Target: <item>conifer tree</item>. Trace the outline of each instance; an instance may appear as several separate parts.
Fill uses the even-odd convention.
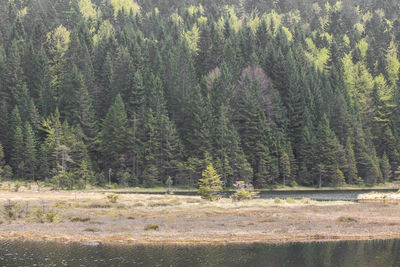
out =
[[[212,201],[217,199],[219,193],[222,189],[222,185],[220,175],[218,174],[217,173],[212,164],[211,164],[206,167],[206,168],[202,173],[202,177],[199,181],[199,189],[198,191],[201,196],[206,199]]]
[[[4,178],[3,177],[5,164],[5,156],[3,147],[0,143],[0,179]]]
[[[24,163],[24,143],[22,125],[22,121],[20,116],[18,107],[15,107],[12,112],[11,117],[11,132],[12,136],[11,137],[11,153],[10,160],[11,166],[16,174],[19,178],[23,178],[24,174],[23,172],[24,170],[23,161]]]
[[[118,94],[115,99],[114,104],[110,107],[106,116],[102,124],[102,128],[99,137],[100,145],[100,150],[104,156],[103,160],[106,167],[117,168],[121,167],[120,164],[120,158],[128,151],[126,151],[128,144],[129,137],[128,126],[128,121],[127,116],[125,110],[125,106],[123,102],[122,98],[120,94]]]
[[[37,164],[37,147],[35,135],[30,124],[26,121],[24,128],[24,166],[26,178],[33,180],[35,179],[36,170]]]
[[[354,153],[353,145],[351,140],[349,136],[346,141],[345,153],[346,153],[346,164],[344,173],[346,178],[346,182],[349,184],[359,183],[358,170],[357,171],[356,161]]]
[[[381,166],[383,178],[383,182],[385,183],[386,182],[392,181],[391,180],[393,176],[392,168],[391,168],[388,157],[387,157],[386,153],[384,153],[381,160]]]
[[[332,130],[330,129],[329,122],[325,114],[324,115],[317,129],[317,158],[319,159],[318,168],[319,175],[322,179],[324,185],[325,183],[336,185],[342,184],[344,181],[343,173],[339,169],[338,147],[340,146],[336,137]]]
[[[291,174],[290,163],[289,157],[287,153],[283,151],[281,156],[280,159],[280,172],[283,180],[282,182],[283,186],[287,186],[286,185],[288,178],[290,178]]]

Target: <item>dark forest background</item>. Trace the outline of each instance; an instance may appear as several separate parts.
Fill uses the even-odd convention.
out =
[[[398,1],[362,0],[343,1],[265,0],[224,1],[206,0],[139,0],[2,0],[0,7],[0,176],[6,179],[47,180],[66,188],[83,187],[88,183],[101,185],[108,181],[109,174],[113,182],[126,186],[149,186],[165,184],[169,176],[177,186],[195,186],[205,166],[212,163],[226,185],[231,186],[236,180],[246,180],[260,188],[279,184],[317,186],[349,184],[373,184],[391,181],[400,163],[400,83],[399,79],[400,5]]]

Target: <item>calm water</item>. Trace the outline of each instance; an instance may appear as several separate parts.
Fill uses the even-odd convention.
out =
[[[266,199],[273,199],[277,197],[282,199],[291,198],[298,199],[305,198],[309,198],[313,200],[324,201],[334,201],[338,200],[347,201],[352,201],[357,200],[358,195],[374,191],[387,193],[392,192],[397,192],[399,189],[366,189],[362,190],[286,190],[262,190],[258,195],[258,197]],[[178,191],[173,194],[180,195],[197,195],[197,191]],[[134,194],[160,194],[164,195],[165,192],[137,192]],[[230,192],[228,193],[224,193],[222,197],[229,197],[234,193]],[[124,192],[118,191],[114,193],[133,194],[133,192],[126,191]]]
[[[328,266],[344,266],[348,267],[355,266],[400,266],[400,240],[389,240],[387,241],[369,241],[297,243],[285,245],[265,245],[261,244],[243,245],[229,245],[215,246],[211,245],[197,246],[108,246],[101,245],[97,246],[87,246],[75,244],[64,245],[52,243],[18,242],[0,242],[0,266],[120,266],[220,266]]]
[[[397,192],[399,189],[374,189],[370,190],[366,189],[364,190],[307,190],[285,191],[264,191],[260,192],[259,197],[262,198],[273,198],[278,197],[283,199],[288,198],[300,199],[303,198],[309,198],[313,200],[324,201],[333,201],[337,200],[350,201],[357,200],[359,194],[369,193],[373,191],[386,193],[393,192]]]

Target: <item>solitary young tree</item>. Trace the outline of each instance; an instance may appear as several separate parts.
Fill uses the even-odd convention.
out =
[[[222,189],[222,184],[220,174],[219,176],[211,163],[202,173],[202,177],[199,181],[199,188],[198,192],[201,196],[203,198],[211,201],[216,200],[219,193]]]

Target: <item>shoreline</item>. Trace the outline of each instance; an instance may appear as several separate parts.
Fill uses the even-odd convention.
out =
[[[56,191],[37,192],[31,191],[16,192],[0,191],[0,240],[41,241],[64,243],[84,243],[97,242],[102,244],[141,245],[197,245],[210,244],[214,245],[259,243],[266,244],[281,244],[301,242],[323,242],[334,241],[400,239],[400,215],[399,202],[379,202],[315,201],[309,199],[293,200],[255,199],[236,203],[227,198],[212,202],[204,200],[197,196],[122,194],[115,203],[110,202],[107,193]],[[16,208],[12,216],[7,217],[5,212],[11,206]]]
[[[251,238],[251,240],[222,239],[214,240],[156,240],[152,239],[148,240],[144,239],[138,240],[134,240],[128,237],[115,240],[79,238],[60,236],[47,236],[34,233],[11,233],[11,235],[0,235],[0,241],[9,242],[19,241],[20,242],[52,242],[62,244],[73,244],[71,243],[90,246],[105,245],[138,246],[146,245],[163,246],[195,246],[210,245],[214,246],[227,245],[249,245],[253,244],[272,245],[283,245],[297,243],[331,242],[354,241],[382,241],[396,239],[400,239],[400,233],[382,234],[375,236],[368,235],[350,236],[346,236],[338,237],[334,235],[330,236],[297,236],[292,238],[278,239],[270,239]],[[34,234],[27,237],[25,236],[28,234]]]

